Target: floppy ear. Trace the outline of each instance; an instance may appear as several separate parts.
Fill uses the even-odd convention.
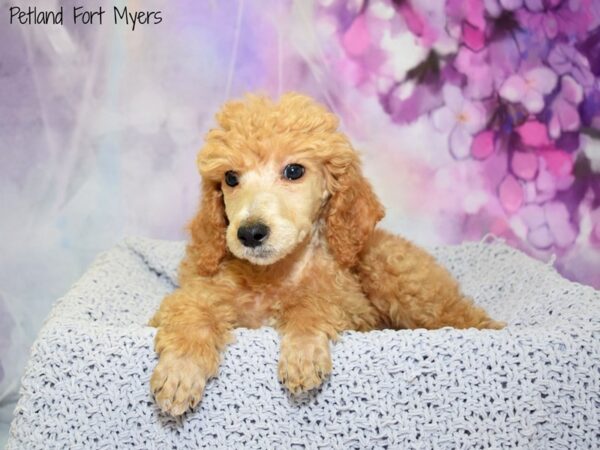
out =
[[[358,160],[354,160],[337,178],[336,182],[337,188],[330,199],[326,217],[326,234],[329,247],[336,259],[344,267],[354,267],[358,261],[358,255],[363,248],[367,240],[373,231],[377,222],[383,218],[384,210],[374,193],[369,183],[363,176],[360,169]]]
[[[219,264],[226,252],[226,240],[225,236],[227,223],[224,206],[223,197],[220,187],[220,183],[202,179],[202,196],[199,211],[188,227],[191,234],[191,240],[187,248],[187,264],[193,266],[190,268],[194,273],[206,276],[214,274],[217,270]]]

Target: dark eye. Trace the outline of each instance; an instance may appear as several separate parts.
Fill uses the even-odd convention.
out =
[[[239,184],[238,174],[234,171],[227,171],[225,174],[225,181],[228,186],[233,187]]]
[[[304,173],[305,170],[303,166],[299,164],[289,164],[284,168],[283,173],[284,178],[288,179],[289,180],[296,180],[302,177]]]

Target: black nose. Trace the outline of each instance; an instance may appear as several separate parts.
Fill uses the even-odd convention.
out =
[[[269,233],[269,228],[265,225],[261,223],[254,223],[256,224],[243,225],[238,228],[237,236],[240,241],[244,246],[252,248],[259,246],[265,241]]]

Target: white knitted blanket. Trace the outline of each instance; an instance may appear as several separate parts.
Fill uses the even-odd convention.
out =
[[[496,318],[510,324],[504,331],[453,330],[378,331],[367,333],[347,332],[333,348],[333,374],[318,392],[292,399],[277,381],[278,336],[272,329],[236,330],[237,342],[227,348],[219,376],[208,384],[203,401],[195,411],[175,420],[160,413],[151,397],[148,382],[156,360],[152,342],[155,330],[145,325],[164,295],[174,288],[176,268],[183,253],[183,244],[133,238],[99,257],[90,269],[55,306],[32,349],[10,433],[8,449],[66,448],[71,449],[259,448],[268,449],[311,448],[540,448],[598,448],[600,437],[600,292],[564,279],[550,267],[502,244],[477,243],[438,249],[435,254],[460,280],[464,290]]]

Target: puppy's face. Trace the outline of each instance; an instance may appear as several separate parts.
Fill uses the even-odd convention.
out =
[[[310,233],[328,196],[322,171],[314,161],[297,159],[290,155],[286,157],[272,157],[265,161],[248,161],[240,166],[228,168],[223,174],[221,185],[228,224],[226,232],[226,243],[231,253],[254,264],[263,265],[271,264],[289,254],[297,245],[305,240]]]
[[[211,274],[216,272],[227,248],[235,256],[259,265],[272,264],[287,255],[308,237],[317,222],[323,223],[328,248],[340,264],[348,266],[355,264],[358,253],[378,220],[383,216],[383,211],[368,183],[361,175],[358,157],[346,137],[337,130],[338,122],[334,115],[308,97],[293,92],[285,95],[276,103],[262,96],[248,96],[245,100],[228,102],[217,115],[217,127],[208,132],[204,146],[198,157],[198,167],[203,180],[203,194],[200,210],[190,227],[196,249],[198,273]]]

